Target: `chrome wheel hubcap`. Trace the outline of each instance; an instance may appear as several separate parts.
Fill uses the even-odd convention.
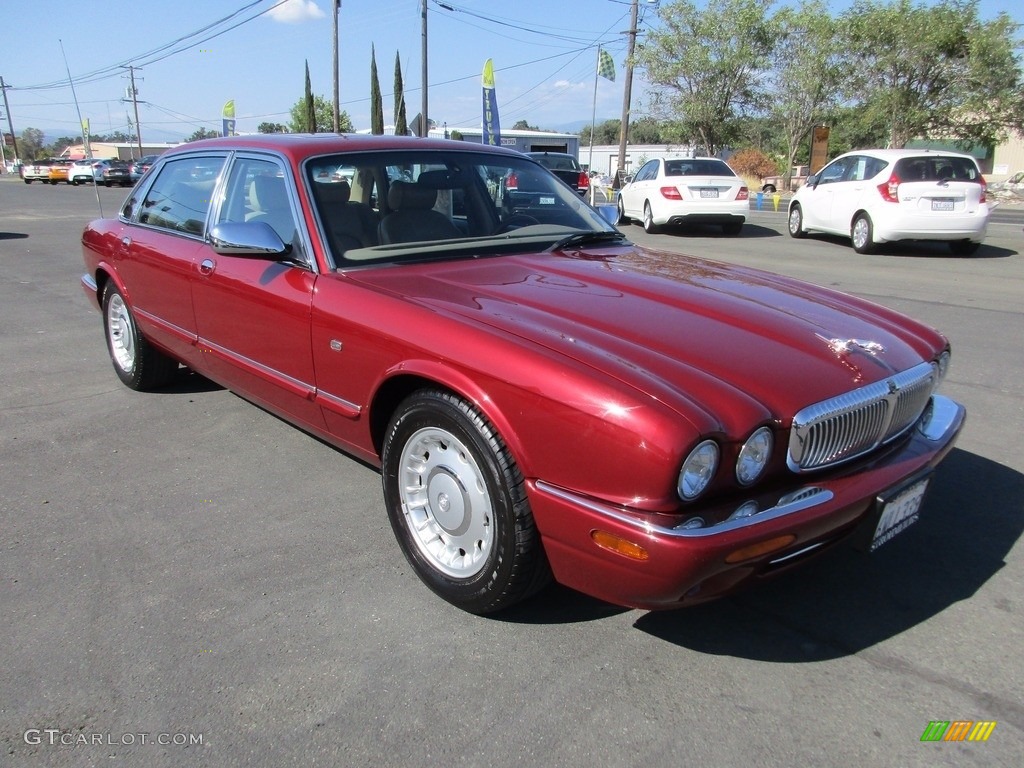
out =
[[[868,237],[868,225],[866,220],[862,219],[858,219],[854,224],[853,237],[853,242],[856,247],[861,248],[866,245]]]
[[[117,365],[128,374],[134,367],[136,352],[130,317],[127,307],[121,296],[114,293],[109,302],[107,312],[107,327],[112,355]]]
[[[410,437],[403,450],[399,480],[399,490],[403,514],[416,547],[432,567],[452,578],[470,578],[481,571],[494,544],[493,510],[483,473],[467,446],[447,430],[433,427],[419,430]]]

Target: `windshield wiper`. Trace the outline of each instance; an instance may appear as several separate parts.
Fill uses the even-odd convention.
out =
[[[626,236],[622,233],[617,231],[583,231],[564,236],[544,251],[547,252],[552,252],[564,249],[571,246],[581,246],[604,242],[617,241],[625,240]]]

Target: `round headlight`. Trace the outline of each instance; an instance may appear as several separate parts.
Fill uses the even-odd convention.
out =
[[[718,465],[719,451],[717,444],[711,440],[706,440],[694,448],[683,463],[680,471],[677,489],[680,497],[685,501],[691,501],[701,494],[707,487],[714,475]]]
[[[950,352],[947,350],[941,354],[937,361],[938,373],[938,379],[937,384],[942,382],[945,378],[948,372],[951,358]]]
[[[736,478],[741,485],[747,486],[755,482],[761,476],[770,458],[773,444],[772,431],[767,427],[761,427],[754,432],[743,445],[739,453],[736,466]]]

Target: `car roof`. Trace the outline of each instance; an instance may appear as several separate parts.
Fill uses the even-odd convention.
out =
[[[308,157],[341,152],[413,150],[473,151],[506,156],[523,157],[520,153],[510,149],[462,141],[404,136],[356,134],[319,133],[315,134],[261,134],[242,136],[221,137],[190,142],[168,150],[162,157],[203,150],[255,149],[277,151],[298,162]]]
[[[940,150],[928,148],[905,148],[903,149],[862,149],[844,153],[836,158],[866,154],[881,159],[893,161],[909,157],[924,157],[928,156],[943,157],[961,157],[974,160],[973,156],[962,152]]]

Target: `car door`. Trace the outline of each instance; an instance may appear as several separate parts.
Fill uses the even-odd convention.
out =
[[[226,161],[227,153],[210,153],[169,159],[159,167],[147,185],[135,189],[122,208],[121,217],[120,252],[116,260],[118,274],[143,334],[187,362],[193,361],[196,354],[197,329],[192,299],[192,284],[204,245],[205,228],[211,201],[212,184],[202,187],[194,184],[197,173],[216,179]]]
[[[193,293],[200,349],[210,358],[204,363],[211,375],[273,410],[287,414],[317,429],[324,423],[318,406],[314,405],[315,381],[310,341],[311,302],[317,277],[308,240],[302,227],[297,195],[285,162],[272,155],[237,153],[233,158],[221,191],[222,198],[214,214],[213,227],[220,223],[247,224],[267,223],[291,249],[288,260],[272,260],[265,256],[219,254],[207,242],[199,259]]]
[[[848,234],[849,228],[845,225],[838,227],[832,213],[836,195],[843,195],[843,185],[852,160],[851,156],[843,156],[825,166],[819,174],[814,185],[809,187],[801,196],[805,228],[837,233]]]
[[[621,190],[623,198],[623,205],[627,216],[638,219],[643,217],[643,206],[655,182],[659,165],[659,160],[655,159],[644,164],[634,177],[633,181]]]
[[[844,234],[849,234],[854,214],[865,205],[865,197],[872,194],[877,198],[878,192],[872,187],[871,180],[884,166],[884,162],[867,155],[857,155],[847,158],[846,171],[843,180],[832,187],[832,206],[829,215],[830,221],[835,230]]]

